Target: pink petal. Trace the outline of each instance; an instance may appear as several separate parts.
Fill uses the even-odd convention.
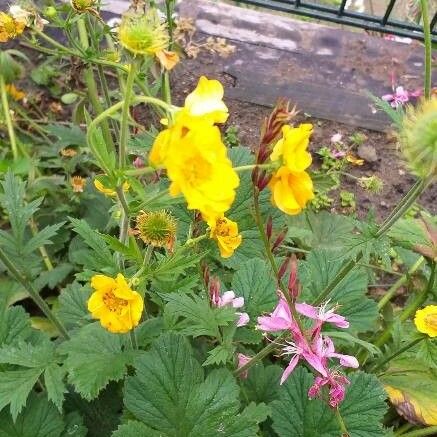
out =
[[[238,369],[242,367],[248,362],[251,360],[251,357],[249,357],[241,353],[240,352],[237,356],[238,360]],[[248,370],[247,370],[240,374],[240,377],[243,379],[247,378],[248,374]]]
[[[392,94],[386,94],[388,95],[383,95],[381,98],[382,100],[387,101],[388,101],[388,102],[393,100],[394,99],[394,95]]]
[[[347,367],[358,368],[359,366],[358,360],[353,356],[335,353],[333,353],[329,356],[333,357],[338,358],[341,365],[345,367]]]
[[[239,308],[244,306],[244,299],[243,297],[240,297],[233,299],[232,304],[233,308]]]
[[[238,312],[235,314],[239,315],[239,318],[237,322],[237,327],[241,327],[247,325],[249,322],[250,318],[248,314],[246,313],[240,313]]]
[[[235,295],[234,291],[226,291],[221,297],[219,306],[224,306],[232,303],[235,297]]]
[[[323,376],[327,377],[327,371],[325,366],[323,357],[317,355],[310,351],[303,351],[303,356],[308,363]]]
[[[290,362],[286,368],[283,373],[280,381],[280,385],[281,385],[285,382],[288,377],[292,372],[296,366],[299,360],[299,356],[298,355],[294,355],[291,359]]]
[[[283,330],[288,329],[290,325],[288,321],[279,317],[263,316],[257,319],[258,323],[257,327],[261,330],[269,332],[274,332]]]
[[[292,318],[290,309],[288,304],[285,298],[281,297],[277,306],[273,312],[272,315],[274,317],[278,317],[288,321],[290,323],[292,322]]]
[[[332,313],[324,320],[330,323],[331,323],[340,328],[347,328],[349,327],[349,323],[346,319],[346,318],[340,315],[333,313]]]
[[[297,303],[295,306],[297,312],[308,317],[312,319],[317,319],[319,318],[319,314],[318,307],[315,307],[311,305],[304,303]]]

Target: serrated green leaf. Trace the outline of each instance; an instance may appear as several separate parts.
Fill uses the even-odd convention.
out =
[[[45,342],[34,345],[30,343],[20,342],[16,345],[3,346],[0,350],[0,363],[3,364],[19,365],[24,367],[33,368],[39,368],[47,366],[53,359],[54,347],[49,341],[45,341]]]
[[[83,286],[76,282],[74,282],[63,289],[60,294],[58,300],[58,307],[56,311],[61,320],[68,328],[73,327],[78,327],[83,326],[89,323],[91,319],[87,307],[87,301],[91,294],[90,286]]]
[[[47,392],[48,398],[50,400],[54,403],[60,412],[62,413],[62,407],[64,399],[64,395],[67,391],[64,381],[65,372],[64,368],[55,363],[53,363],[45,368],[44,375],[44,380]]]
[[[218,330],[220,326],[225,326],[236,320],[235,309],[230,307],[212,308],[208,300],[192,294],[179,295],[175,293],[160,295],[168,303],[165,307],[165,312],[172,315],[176,320],[182,318],[178,325],[178,329],[186,335],[191,335],[195,337],[204,335],[214,337],[218,335]]]
[[[26,404],[26,401],[30,393],[42,372],[43,372],[43,368],[30,368],[22,370],[13,370],[0,372],[0,411],[7,405],[10,405],[10,411],[14,422],[22,409]]]
[[[263,333],[259,330],[254,330],[253,328],[243,327],[238,328],[235,333],[234,337],[234,341],[238,343],[249,344],[258,344],[262,343]]]
[[[156,317],[154,318],[150,318],[141,323],[136,329],[136,336],[138,345],[144,347],[150,344],[151,342],[162,334],[164,327],[163,319],[160,317]]]
[[[417,354],[417,358],[431,367],[437,370],[437,341],[430,338],[426,338],[420,345]]]
[[[265,366],[261,363],[258,363],[249,369],[247,378],[243,380],[242,384],[248,399],[248,401],[259,403],[263,402],[268,404],[278,399],[280,387],[278,382],[283,370],[279,365],[269,365]]]
[[[58,230],[66,223],[62,222],[54,225],[49,225],[42,229],[25,244],[23,252],[26,255],[30,254],[42,246],[51,244],[51,238],[56,235]]]
[[[50,135],[55,136],[58,140],[56,144],[60,149],[67,147],[72,145],[86,147],[86,137],[84,132],[77,126],[72,124],[68,126],[65,126],[57,124],[50,124],[45,127]]]
[[[162,336],[153,344],[151,349],[137,358],[134,363],[136,375],[128,378],[125,385],[125,403],[130,412],[149,427],[160,432],[163,437],[193,437],[201,435],[203,437],[214,437],[221,435],[240,437],[251,437],[257,434],[257,423],[265,418],[267,411],[263,406],[251,406],[239,414],[239,389],[232,375],[225,369],[213,370],[204,381],[202,368],[193,356],[193,351],[187,340],[182,336],[171,333]]]
[[[128,340],[126,335],[114,334],[110,333],[102,328],[99,323],[93,323],[83,327],[68,341],[62,344],[60,350],[64,353],[68,355],[64,363],[64,367],[68,373],[68,380],[83,397],[88,400],[96,398],[101,390],[111,381],[117,381],[123,378],[127,372],[126,366],[132,362],[132,352],[123,349]]]
[[[40,273],[39,277],[34,282],[36,288],[40,290],[44,287],[48,286],[51,289],[53,289],[61,283],[73,269],[72,265],[68,263],[59,264],[51,270],[44,271]]]
[[[15,424],[7,410],[0,411],[0,437],[59,437],[64,429],[64,424],[60,415],[53,404],[49,402],[43,394],[38,394],[33,393],[29,397],[25,408],[16,419]]]
[[[224,364],[233,357],[234,349],[232,346],[222,345],[218,345],[213,349],[208,352],[208,357],[201,366],[203,366]]]
[[[83,418],[81,416],[76,410],[65,415],[64,421],[65,423],[65,427],[61,437],[88,437],[88,431],[86,427],[83,422]]]
[[[14,307],[8,307],[8,304],[5,298],[0,297],[0,344],[1,346],[15,343],[24,340],[30,336],[32,332],[29,317],[23,308],[18,306]]]
[[[245,303],[243,309],[253,318],[255,318],[264,312],[269,312],[276,306],[277,300],[275,281],[270,268],[262,259],[253,259],[239,266],[239,267],[232,280],[232,288],[236,296],[243,297]]]
[[[378,316],[377,305],[375,301],[366,297],[367,287],[367,275],[363,269],[355,268],[334,289],[327,298],[330,300],[331,305],[340,304],[341,306],[338,312],[347,318],[351,325],[351,332],[363,332],[369,330],[373,330]],[[341,268],[343,264],[332,252],[321,250],[314,250],[308,255],[307,259],[299,264],[299,277],[304,289],[299,299],[309,303],[315,300],[318,296],[333,279]]]
[[[279,394],[279,399],[271,403],[272,410],[273,428],[280,437],[298,436],[303,437],[337,437],[342,435],[333,410],[324,402],[318,399],[312,400],[308,398],[308,391],[315,377],[302,367],[298,367],[292,374],[281,388]],[[374,376],[359,371],[350,376],[350,384],[347,389],[345,399],[339,408],[346,427],[350,435],[354,437],[374,437],[383,436],[384,432],[381,423],[382,419],[387,408],[385,401],[386,396],[383,389]]]
[[[112,435],[112,437],[160,437],[163,435],[159,431],[155,431],[144,424],[137,421],[129,420],[126,424],[120,425],[116,431]]]

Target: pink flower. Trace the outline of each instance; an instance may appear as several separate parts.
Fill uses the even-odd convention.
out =
[[[358,360],[353,356],[336,353],[334,345],[332,341],[329,337],[320,335],[314,342],[314,350],[317,355],[321,360],[326,367],[328,358],[335,358],[339,359],[340,365],[347,367],[358,368],[359,366]]]
[[[341,150],[333,149],[331,149],[330,152],[333,158],[337,159],[342,158],[346,156],[346,152]]]
[[[264,316],[258,317],[258,323],[257,328],[264,331],[269,332],[274,332],[283,330],[288,329],[293,330],[295,327],[295,323],[292,317],[290,309],[285,297],[281,294],[278,304],[272,313],[268,316]]]
[[[135,160],[133,162],[134,167],[139,168],[141,168],[145,167],[145,163],[142,157],[137,156]]]
[[[321,325],[325,322],[331,323],[340,328],[349,328],[349,322],[342,316],[334,313],[334,308],[327,310],[327,308],[329,301],[319,307],[315,307],[306,303],[296,304],[296,311],[305,316],[318,321],[312,331],[320,331]]]
[[[344,400],[345,394],[345,386],[351,383],[344,375],[337,372],[330,372],[327,376],[323,377],[316,377],[313,384],[308,391],[308,396],[311,398],[320,397],[321,390],[323,386],[327,385],[329,388],[329,404],[332,408],[336,408]]]
[[[388,94],[381,96],[382,100],[389,102],[392,107],[395,108],[408,102],[409,100],[410,93],[403,88],[402,86],[398,86],[393,94]]]
[[[249,362],[251,359],[251,357],[249,357],[241,353],[238,353],[237,357],[238,359],[238,369],[239,369]],[[246,370],[240,374],[240,376],[242,379],[246,379],[248,375],[248,369]]]
[[[244,306],[244,297],[236,297],[234,291],[230,290],[225,292],[224,294],[220,296],[219,289],[219,282],[218,285],[216,283],[214,287],[210,287],[210,296],[211,302],[214,306],[218,307],[231,306],[236,309]],[[239,317],[237,323],[237,327],[244,326],[249,323],[250,318],[247,313],[239,312],[235,312]]]

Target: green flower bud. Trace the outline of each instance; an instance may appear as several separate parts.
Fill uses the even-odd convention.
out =
[[[176,235],[176,229],[177,227],[175,218],[168,212],[164,210],[148,212],[141,211],[136,220],[137,221],[137,225],[136,229],[139,236],[145,243],[157,247],[163,247],[172,248]]]

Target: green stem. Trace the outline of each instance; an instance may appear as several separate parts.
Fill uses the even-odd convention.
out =
[[[233,372],[235,376],[238,376],[247,370],[260,361],[278,347],[277,341],[284,339],[289,332],[285,331],[272,342],[262,349],[255,355],[244,365]]]
[[[84,70],[84,80],[87,88],[88,96],[96,114],[101,114],[104,110],[99,98],[97,85],[95,79],[92,64]],[[77,26],[79,34],[79,38],[83,49],[85,52],[89,47],[89,42],[87,33],[86,24],[83,17],[80,17],[77,22]],[[105,120],[102,124],[102,132],[109,151],[115,151],[115,149],[108,123]]]
[[[379,238],[385,234],[397,220],[403,216],[424,190],[428,182],[420,178],[416,182],[405,196],[400,201],[396,206],[388,217],[384,221],[375,235],[375,238]],[[332,280],[318,296],[313,303],[315,305],[319,304],[325,300],[336,287],[349,273],[357,264],[364,255],[361,251],[356,257],[357,258],[349,261],[344,265]]]
[[[208,234],[204,234],[195,238],[190,238],[185,242],[185,246],[192,246],[205,239],[208,238]]]
[[[431,95],[431,75],[432,53],[432,49],[431,32],[429,15],[428,0],[420,0],[422,16],[424,37],[425,49],[425,67],[424,76],[425,74],[424,83],[424,95],[426,99],[430,99]]]
[[[122,211],[120,221],[120,229],[119,240],[123,245],[127,243],[126,242],[128,236],[129,222],[129,210],[122,186],[117,186],[116,190],[118,198],[122,207]],[[119,259],[119,263],[121,263],[121,253]]]
[[[421,337],[416,339],[408,343],[403,347],[398,350],[371,369],[371,373],[375,373],[380,369],[386,364],[409,349],[423,340],[427,338],[427,336],[423,336]]]
[[[338,407],[336,408],[335,409],[335,415],[341,431],[342,433],[342,437],[349,437],[350,435],[347,429],[344,421],[342,417]]]
[[[256,164],[246,165],[235,167],[234,166],[234,171],[238,172],[242,171],[251,170],[258,167],[258,168],[267,169],[276,167],[276,164],[274,163],[268,163],[266,164]]]
[[[18,151],[16,138],[14,129],[11,117],[10,112],[4,76],[0,72],[0,88],[1,100],[5,119],[11,146],[12,154],[15,162],[18,158]]]
[[[61,335],[64,339],[69,339],[68,333],[61,321],[55,316],[45,301],[33,287],[29,280],[16,269],[13,263],[9,259],[5,252],[0,248],[0,259],[9,271],[16,281],[20,283],[25,289],[29,295],[38,307],[42,312],[53,324],[58,330]]]
[[[413,427],[414,427],[414,425],[409,423],[406,423],[404,424],[395,430],[397,431],[394,432],[394,436],[400,436],[404,434],[407,431]]]
[[[138,349],[138,345],[135,330],[135,328],[134,328],[129,331],[129,334],[132,347],[133,350],[137,350]]]
[[[119,155],[119,168],[124,168],[126,161],[126,157],[129,134],[129,121],[130,113],[129,109],[130,107],[133,90],[133,85],[136,74],[136,62],[131,62],[125,88],[124,102],[122,108],[122,114],[120,134]]]
[[[423,257],[419,257],[415,264],[401,277],[390,287],[378,303],[378,308],[379,310],[383,309],[388,302],[392,299],[398,289],[407,282],[409,277],[422,265],[425,259]]]
[[[432,436],[437,434],[437,425],[433,426],[417,430],[416,430],[403,434],[402,437],[415,437]]]
[[[53,270],[53,265],[51,261],[48,253],[44,245],[39,246],[39,250],[48,271],[49,271]],[[38,228],[36,224],[32,218],[30,221],[30,228],[33,236],[36,236],[38,232]]]

